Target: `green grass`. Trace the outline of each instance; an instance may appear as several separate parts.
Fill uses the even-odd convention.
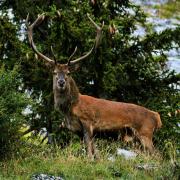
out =
[[[61,149],[57,147],[52,148],[47,145],[40,146],[34,145],[25,146],[17,153],[9,159],[4,161],[0,162],[0,179],[6,180],[22,180],[31,179],[33,174],[38,174],[42,173],[55,176],[60,176],[66,179],[77,179],[81,180],[102,179],[122,179],[128,180],[135,179],[139,180],[162,179],[178,179],[178,174],[177,176],[178,169],[173,167],[172,160],[165,160],[160,153],[157,153],[152,156],[146,154],[140,153],[135,159],[127,160],[120,156],[116,156],[115,153],[117,147],[120,147],[120,144],[116,142],[112,142],[107,144],[107,142],[102,140],[97,144],[102,144],[99,146],[100,154],[100,159],[92,161],[87,158],[83,149],[83,146],[78,143],[72,143],[64,149]],[[139,169],[135,166],[139,165],[143,165],[144,164],[149,164],[157,167],[149,170]],[[107,159],[113,154],[117,158],[114,162]]]

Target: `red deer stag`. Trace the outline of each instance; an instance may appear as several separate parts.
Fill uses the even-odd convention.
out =
[[[33,40],[33,28],[38,25],[44,20],[45,16],[42,14],[35,20],[33,24],[29,26],[27,25],[29,42],[33,50],[38,56],[40,58],[44,60],[46,64],[50,65],[53,69],[53,82],[54,104],[55,109],[61,110],[64,114],[65,118],[65,123],[66,127],[72,131],[78,131],[83,132],[85,144],[86,144],[88,156],[91,158],[95,155],[95,148],[93,142],[93,134],[95,131],[114,130],[119,130],[125,127],[129,127],[135,130],[137,136],[145,149],[146,147],[151,153],[154,149],[152,139],[154,130],[161,127],[162,123],[160,117],[158,113],[137,105],[128,103],[116,102],[103,99],[96,98],[86,95],[82,95],[79,91],[77,86],[75,82],[69,73],[74,68],[76,64],[90,55],[93,50],[97,48],[102,31],[102,27],[99,27],[88,15],[88,17],[97,29],[97,33],[94,46],[92,48],[88,53],[81,57],[74,60],[71,59],[75,53],[76,49],[75,50],[68,60],[67,64],[61,64],[47,57],[39,52],[36,47]],[[28,16],[27,21],[28,23]]]

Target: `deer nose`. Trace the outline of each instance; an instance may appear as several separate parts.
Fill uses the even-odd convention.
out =
[[[60,79],[59,81],[58,79],[58,83],[61,87],[64,86],[65,82],[65,80],[64,79]]]

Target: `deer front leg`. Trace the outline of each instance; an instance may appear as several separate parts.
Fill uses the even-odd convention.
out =
[[[87,149],[87,154],[89,158],[93,160],[94,159],[93,152],[94,154],[94,150],[93,147],[94,149],[93,140],[93,131],[90,125],[89,127],[87,124],[82,124],[83,128],[84,141]]]

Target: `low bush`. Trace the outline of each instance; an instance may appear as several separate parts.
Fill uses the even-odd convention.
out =
[[[20,90],[22,85],[20,75],[19,77],[18,71],[18,67],[16,66],[11,70],[5,70],[4,66],[0,67],[0,156],[2,157],[7,156],[8,152],[12,152],[17,145],[18,144],[19,134],[19,130],[22,125],[22,124],[26,122],[26,117],[23,113],[23,112],[29,103],[30,105],[30,101],[27,97],[26,94],[21,92]]]

